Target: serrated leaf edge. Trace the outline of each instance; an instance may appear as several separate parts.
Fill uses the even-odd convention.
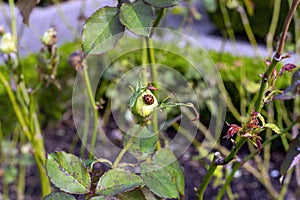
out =
[[[55,184],[49,176],[48,173],[48,168],[46,167],[47,165],[45,167],[47,175],[48,176],[50,181],[51,181],[51,183],[55,185],[55,187],[59,188],[60,190],[66,192],[66,193],[77,194],[86,194],[90,192],[90,188],[83,187],[87,189],[85,193],[71,192],[61,188],[56,184]],[[80,160],[84,167],[84,164],[82,160],[76,156],[72,154],[67,153],[63,151],[58,151],[60,152],[53,152],[56,153],[63,153],[68,154],[75,157]],[[48,160],[48,156],[54,153],[51,153],[47,155],[46,163]],[[78,181],[78,180],[74,178],[80,185],[85,186],[79,182]],[[55,162],[59,164],[56,159],[55,159],[52,157]],[[90,174],[89,176],[89,180],[91,180]],[[89,181],[89,185],[91,184]]]
[[[152,11],[152,15],[153,13],[151,25],[150,27],[145,27],[145,28],[149,28],[149,32],[148,35],[139,34],[134,31],[131,31],[133,30],[128,28],[126,24],[123,20],[121,16],[120,17],[120,21],[122,25],[126,27],[126,29],[132,33],[140,36],[144,36],[149,37],[151,33],[152,26],[154,22],[154,13],[152,8]],[[146,6],[153,7],[152,6],[143,1],[142,1]],[[125,5],[129,5],[134,3],[125,3],[121,6]],[[136,29],[132,29],[134,30],[143,29],[143,28],[138,28]],[[121,12],[122,6],[120,9],[120,15],[122,11]],[[137,0],[136,2],[138,2]]]
[[[85,55],[94,54],[90,52],[94,51],[93,50],[94,45],[95,47],[95,43],[93,42],[91,46],[87,49],[89,50],[85,50],[83,40],[83,34],[85,30],[85,26],[88,22],[93,16],[95,14],[99,11],[103,9],[110,8],[115,8],[117,7],[105,6],[103,7],[102,7],[97,10],[89,17],[88,18],[83,25],[83,27],[81,33],[82,44],[81,46]],[[119,38],[121,39],[124,33],[125,29],[125,27],[121,22],[119,18],[120,23],[123,27],[123,31],[117,34],[118,36],[118,34],[122,34],[122,36]],[[113,47],[108,48],[105,52],[101,52],[104,53],[112,49],[116,46],[117,43],[112,46]],[[114,37],[115,37],[115,35],[111,37],[110,37],[105,40],[106,41]],[[112,21],[119,15],[117,14],[113,19]],[[103,30],[107,28],[106,26]],[[94,41],[95,41],[98,39],[96,38]],[[95,54],[97,54],[96,52]],[[118,12],[119,14],[119,11]]]
[[[125,192],[127,192],[135,189],[139,187],[143,187],[144,185],[144,180],[142,179],[143,178],[135,174],[132,174],[138,177],[140,177],[140,178],[142,182],[138,185],[137,185],[134,187],[124,191]],[[96,194],[102,195],[104,194],[97,193],[97,189],[101,190],[98,188],[98,186],[100,182],[103,178],[109,171],[108,171],[104,173],[100,178],[97,184],[96,189]],[[103,190],[108,190],[112,188],[112,187],[110,188],[106,188]],[[127,173],[131,174],[130,173],[125,171],[119,170],[126,173]]]

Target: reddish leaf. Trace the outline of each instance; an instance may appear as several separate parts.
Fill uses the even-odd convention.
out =
[[[286,64],[280,69],[279,76],[283,74],[284,72],[289,71],[287,72],[292,72],[293,69],[297,67],[293,64],[289,63]]]

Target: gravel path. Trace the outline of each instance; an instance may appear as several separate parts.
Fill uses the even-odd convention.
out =
[[[75,37],[79,38],[83,22],[78,20],[80,9],[84,7],[84,11],[85,16],[90,16],[97,8],[105,6],[114,6],[118,2],[115,0],[87,0],[85,5],[82,0],[73,0],[59,5],[45,8],[36,7],[33,11],[30,17],[30,26],[28,27],[23,24],[21,16],[17,9],[18,31],[20,50],[21,57],[33,52],[37,52],[41,48],[40,38],[44,31],[51,26],[55,26],[58,33],[58,44],[62,44],[69,41],[73,41]],[[222,45],[222,37],[212,36],[210,32],[214,31],[214,26],[209,21],[200,5],[200,12],[202,13],[203,19],[194,23],[192,28],[193,32],[186,31],[186,33],[196,38],[205,49],[213,49],[219,51]],[[252,47],[246,42],[237,42],[234,46],[231,42],[227,41],[224,50],[224,51],[229,53],[247,56],[255,56],[255,53]],[[0,25],[4,26],[6,30],[9,30],[9,11],[8,6],[2,6],[0,14]],[[181,19],[178,17],[169,15],[166,19],[167,26],[176,27],[179,25]],[[266,57],[266,50],[263,46],[259,46],[259,50],[262,57]]]

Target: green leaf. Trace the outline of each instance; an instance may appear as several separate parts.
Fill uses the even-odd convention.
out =
[[[290,143],[288,152],[287,153],[280,168],[280,171],[281,175],[282,175],[286,174],[288,170],[295,166],[300,160],[300,135],[298,135],[297,138]]]
[[[110,200],[113,198],[106,196],[96,196],[89,199],[90,200]]]
[[[158,164],[162,165],[166,171],[170,174],[175,182],[177,189],[180,194],[184,196],[185,183],[184,179],[184,175],[181,167],[177,161],[177,159],[173,152],[171,150],[164,148],[159,150],[158,150],[154,156],[153,161]]]
[[[141,175],[145,183],[149,188],[152,192],[161,197],[166,198],[178,198],[179,196],[176,185],[174,183],[171,175],[161,166],[155,163],[142,163],[141,166]]]
[[[142,185],[143,181],[140,177],[134,174],[122,171],[115,169],[114,169],[105,173],[100,179],[97,185],[96,190],[96,194],[109,195],[114,195],[128,191],[133,189],[141,185]]]
[[[113,48],[117,43],[122,36],[125,28],[121,23],[119,19],[119,9],[111,7],[103,7],[98,10],[88,19],[84,25],[83,29],[82,36],[83,49],[85,54],[100,54],[105,52]]]
[[[144,160],[147,158],[155,151],[158,138],[157,134],[151,132],[146,128],[148,127],[141,127],[138,125],[136,125],[129,130],[128,130],[126,135],[124,136],[123,143],[125,147],[131,137],[135,137],[134,140],[133,144],[129,147],[129,152],[136,156],[137,160]]]
[[[62,192],[54,192],[56,193],[52,193],[43,198],[43,200],[76,200],[75,197],[72,196],[72,195]]]
[[[136,2],[126,4],[122,4],[121,8],[120,9],[120,20],[122,24],[126,26],[127,29],[134,33],[138,35],[149,37],[151,28],[153,24],[154,13],[152,7],[147,5],[144,3],[140,1],[134,1]]]
[[[146,200],[144,195],[142,191],[141,192],[140,188],[136,188],[138,189],[135,189],[131,191],[126,192],[119,195],[118,196],[119,199],[122,200]]]
[[[178,1],[176,0],[144,0],[144,2],[145,2],[152,6],[159,8],[165,8],[174,6],[178,5]]]
[[[17,178],[18,174],[18,171],[16,167],[14,166],[10,166],[10,165],[8,166],[4,166],[3,171],[4,171],[3,176],[3,182],[6,184],[10,184],[14,182]]]
[[[74,155],[63,152],[56,152],[48,155],[46,165],[47,173],[52,183],[63,191],[70,193],[79,194],[84,194],[88,193],[91,183],[91,179],[89,174],[83,163],[79,158]]]
[[[264,127],[272,129],[274,132],[280,134],[281,132],[281,131],[277,125],[272,123],[266,123],[264,126]]]
[[[146,200],[157,200],[157,199],[153,193],[148,189],[150,188],[144,187],[142,188],[141,189],[142,193],[143,191],[143,195],[144,195]]]

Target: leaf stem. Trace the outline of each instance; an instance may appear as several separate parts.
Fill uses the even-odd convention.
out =
[[[151,30],[149,38],[151,38],[154,32],[154,29],[153,28],[157,27],[159,24],[164,15],[165,15],[166,11],[164,8],[162,8],[158,11],[158,15],[154,22],[152,27]]]
[[[139,127],[136,132],[132,135],[125,146],[121,151],[117,157],[115,161],[112,166],[112,168],[116,168],[117,166],[118,165],[125,154],[132,145],[134,142],[136,138],[136,137],[140,131],[145,127],[143,126],[139,126]]]

